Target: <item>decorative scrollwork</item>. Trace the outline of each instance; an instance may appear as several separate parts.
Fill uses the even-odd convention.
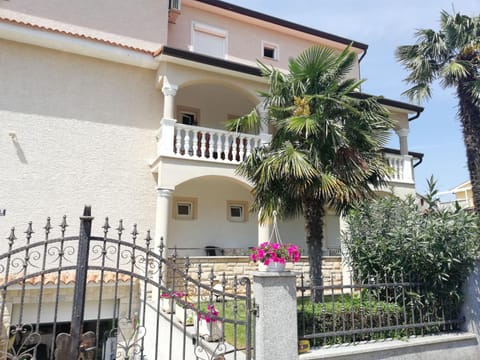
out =
[[[109,334],[110,339],[115,337],[116,341],[112,343],[112,352],[116,352],[116,359],[124,360],[135,359],[142,351],[142,340],[146,333],[146,328],[138,323],[136,317],[132,319],[123,318],[119,319],[118,327],[111,330]]]
[[[10,270],[11,274],[17,274],[21,272],[24,268],[24,266],[26,266],[26,260],[18,257],[17,258],[13,258],[10,263],[11,265]]]
[[[33,359],[41,340],[41,337],[39,333],[34,331],[32,324],[24,324],[10,327],[7,349],[7,352],[4,352],[3,347],[0,351],[0,357],[5,356],[7,360],[28,359]]]
[[[227,349],[226,343],[222,342],[218,343],[213,350],[206,346],[206,341],[199,339],[198,343],[195,347],[194,352],[195,356],[200,360],[224,360]]]
[[[39,266],[35,263],[42,259],[42,254],[37,250],[33,250],[35,251],[31,251],[30,254],[28,264],[33,267],[35,268],[39,268]]]
[[[72,263],[74,259],[71,260],[67,257],[72,257],[75,253],[75,248],[72,246],[67,246],[62,248],[57,246],[50,246],[47,251],[48,255],[49,255],[54,258],[48,261],[53,264],[59,262],[61,257],[62,261],[67,261],[71,263]]]

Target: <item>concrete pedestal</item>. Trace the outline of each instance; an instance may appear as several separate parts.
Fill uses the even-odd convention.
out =
[[[298,359],[298,349],[296,293],[296,275],[288,271],[283,272],[257,272],[253,273],[255,302],[258,306],[259,316],[256,321],[256,332],[255,336],[256,356],[256,360],[293,360]]]

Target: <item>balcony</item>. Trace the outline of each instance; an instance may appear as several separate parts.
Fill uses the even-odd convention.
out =
[[[173,120],[164,119],[160,130],[159,143],[159,155],[190,160],[211,162],[237,165],[249,156],[253,148],[260,146],[270,140],[270,135],[255,135],[243,133],[233,132],[210,128],[180,124],[177,123]]]
[[[168,119],[163,119],[159,133],[158,140],[158,154],[162,157],[166,157],[197,161],[216,163],[237,165],[249,156],[253,148],[260,146],[270,141],[272,135],[264,134],[256,135],[236,132],[232,132],[216,129],[189,125],[179,124],[174,120]],[[401,155],[394,150],[386,149],[384,153],[385,159],[392,169],[392,172],[388,180],[392,182],[399,183],[414,184],[413,171],[413,157],[409,155]]]

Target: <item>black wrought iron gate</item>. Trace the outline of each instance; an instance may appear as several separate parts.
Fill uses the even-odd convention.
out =
[[[252,304],[250,280],[246,278],[227,280],[225,273],[217,277],[213,271],[204,274],[201,265],[192,270],[188,257],[179,262],[175,253],[169,258],[165,255],[162,241],[155,249],[149,230],[141,240],[135,224],[128,240],[124,240],[126,232],[121,220],[115,230],[116,238],[108,237],[112,231],[107,217],[103,226],[103,236],[91,236],[93,218],[89,206],[85,208],[80,220],[79,236],[66,236],[68,225],[65,216],[60,226],[60,236],[51,240],[52,225],[49,217],[44,228],[41,240],[32,241],[34,232],[31,222],[25,232],[25,239],[19,241],[13,228],[8,239],[8,251],[0,256],[0,360],[47,359],[51,360],[92,359],[247,359],[254,359],[253,333],[255,317]]]

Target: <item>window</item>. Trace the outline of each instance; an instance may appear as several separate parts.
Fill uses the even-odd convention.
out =
[[[199,121],[199,117],[200,111],[199,109],[186,107],[182,106],[178,106],[177,109],[177,118],[180,124],[181,123],[187,125],[198,125]]]
[[[227,31],[209,25],[193,22],[192,25],[192,44],[191,49],[192,51],[220,58],[225,58],[227,53]]]
[[[248,219],[248,206],[247,202],[239,201],[227,201],[227,219],[232,222],[246,222]]]
[[[278,49],[278,45],[271,43],[263,41],[262,42],[262,54],[263,58],[271,59],[274,60],[278,60],[279,51]]]
[[[192,220],[196,218],[197,199],[193,198],[174,198],[173,205],[174,203],[173,213],[173,217],[178,220]]]

